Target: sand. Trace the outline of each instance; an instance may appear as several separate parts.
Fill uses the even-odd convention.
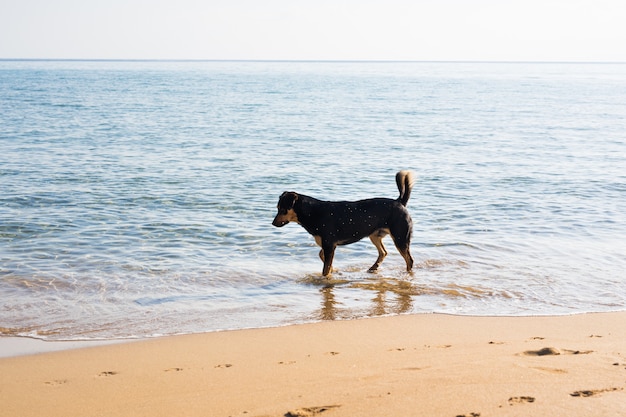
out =
[[[244,416],[249,417],[272,416],[451,416],[626,416],[626,312],[552,317],[497,318],[438,315],[413,315],[320,323],[279,328],[233,331],[172,337],[0,359],[0,416]]]

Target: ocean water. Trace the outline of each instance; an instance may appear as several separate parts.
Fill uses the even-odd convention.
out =
[[[52,340],[133,338],[396,314],[437,312],[471,315],[537,315],[626,310],[626,64],[465,63],[0,61],[0,335],[20,335]],[[409,275],[390,238],[384,239],[390,253],[377,273],[367,273],[377,254],[369,239],[337,249],[334,265],[338,270],[329,281],[321,277],[321,265],[313,238],[295,223],[276,229],[271,224],[279,194],[288,189],[327,200],[350,200],[373,197],[398,197],[394,176],[399,169],[411,169],[418,178],[408,207],[414,222],[412,252],[417,265]]]

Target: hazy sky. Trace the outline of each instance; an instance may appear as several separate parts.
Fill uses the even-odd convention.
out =
[[[155,59],[414,60],[626,61],[626,2],[620,0],[287,0],[0,0],[0,58]]]

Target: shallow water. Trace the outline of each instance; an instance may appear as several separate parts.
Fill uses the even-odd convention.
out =
[[[0,334],[26,335],[47,339],[108,339],[267,326],[378,315],[425,312],[484,315],[564,314],[626,309],[626,88],[625,64],[519,64],[407,63],[0,61]],[[367,240],[337,250],[332,281],[323,280],[315,241],[299,226],[271,227],[278,195],[288,189],[327,200],[398,196],[393,175],[400,169],[412,169],[418,178],[408,207],[414,221],[413,254],[417,265],[409,275],[388,237],[385,241],[390,253],[377,274],[365,272],[376,258],[376,248]]]

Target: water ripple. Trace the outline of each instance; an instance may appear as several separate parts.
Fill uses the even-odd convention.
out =
[[[623,136],[626,113],[626,80],[622,65],[563,65],[555,74],[552,64],[436,64],[294,63],[0,62],[0,145],[0,327],[0,334],[33,336],[50,339],[134,337],[381,315],[435,311],[459,314],[565,314],[626,308],[626,248],[622,240],[626,232],[626,141]],[[337,249],[335,265],[339,270],[330,281],[320,278],[321,265],[313,239],[298,226],[270,227],[279,193],[292,190],[326,199],[341,200],[398,195],[393,176],[397,169],[413,169],[418,178],[409,206],[414,222],[413,253],[417,263],[412,274],[406,273],[390,239],[386,239],[390,254],[377,274],[365,272],[377,254],[368,241]]]

